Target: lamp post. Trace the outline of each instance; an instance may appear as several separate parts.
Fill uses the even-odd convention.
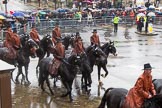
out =
[[[40,0],[38,0],[39,6],[40,8]]]
[[[3,4],[5,5],[5,12],[7,15],[7,0],[3,0]]]

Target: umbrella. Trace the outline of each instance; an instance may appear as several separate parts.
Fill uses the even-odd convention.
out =
[[[137,14],[137,16],[145,16],[145,14],[144,13],[141,13]]]
[[[0,18],[1,20],[6,19],[4,16],[0,15]]]
[[[151,8],[155,9],[156,8],[152,5],[150,5],[149,8]]]
[[[125,7],[125,10],[132,10],[132,8],[130,7]]]
[[[146,11],[146,9],[144,8],[140,9],[139,8],[138,12]]]
[[[25,14],[22,12],[14,12],[12,15],[16,17],[24,17]]]
[[[47,13],[43,11],[40,11],[39,14],[44,15]]]
[[[6,13],[2,11],[0,11],[0,15],[5,16],[6,16]]]
[[[154,12],[150,12],[146,15],[149,16],[156,16]]]

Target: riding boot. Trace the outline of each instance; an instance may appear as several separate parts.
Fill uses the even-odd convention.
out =
[[[18,65],[17,59],[14,59],[14,63],[13,63],[16,68]]]

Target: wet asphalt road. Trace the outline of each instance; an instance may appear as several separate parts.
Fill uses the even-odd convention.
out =
[[[162,31],[161,33],[162,26],[158,26],[154,26],[154,31],[157,31],[158,35],[156,36],[141,36],[135,33],[137,27],[128,27],[128,29],[124,26],[119,26],[119,31],[114,34],[111,26],[107,26],[99,27],[85,27],[80,30],[81,37],[83,38],[84,46],[90,45],[89,41],[91,40],[89,38],[92,34],[92,30],[97,28],[100,39],[102,43],[106,42],[110,39],[115,42],[115,45],[117,49],[118,54],[117,58],[112,55],[109,56],[108,61],[107,67],[110,74],[105,78],[101,78],[104,88],[115,87],[121,87],[129,89],[134,85],[136,80],[143,70],[143,64],[150,62],[154,68],[152,74],[154,78],[162,78],[161,68],[162,64]],[[104,92],[104,91],[98,88],[97,73],[97,69],[95,65],[94,70],[92,74],[92,81],[93,81],[91,89],[90,95],[86,95],[82,90],[76,90],[76,86],[80,85],[80,75],[78,75],[73,86],[73,90],[72,95],[73,93],[74,102],[72,103],[69,102],[68,98],[60,98],[60,94],[64,92],[60,82],[57,83],[57,88],[53,89],[55,94],[54,96],[50,96],[48,88],[46,88],[46,92],[42,92],[38,85],[35,68],[38,62],[38,58],[32,59],[29,67],[29,80],[31,81],[31,85],[25,85],[15,84],[11,81],[12,95],[12,104],[13,108],[97,108]],[[35,9],[31,6],[27,6],[20,3],[16,0],[10,0],[10,2],[8,5],[8,10],[14,10],[12,9],[20,10]],[[17,68],[13,74],[14,80],[17,73]],[[1,5],[1,10],[4,10],[4,5]],[[77,30],[73,29],[74,34]],[[103,70],[100,71],[104,74]],[[51,81],[51,87],[52,85],[52,79]],[[71,51],[67,51],[67,53],[69,52]]]
[[[80,30],[81,37],[83,38],[84,46],[90,45],[90,37],[94,28],[98,30],[98,34],[102,43],[108,42],[110,38],[110,40],[114,41],[119,56],[115,57],[110,54],[108,61],[107,68],[110,74],[105,78],[101,78],[104,88],[115,87],[121,87],[129,89],[134,85],[137,78],[143,71],[143,64],[150,62],[154,68],[152,74],[154,78],[162,78],[161,70],[162,62],[161,64],[162,58],[162,32],[156,32],[159,34],[155,36],[141,36],[135,33],[137,27],[129,27],[126,29],[125,26],[119,26],[119,31],[114,34],[110,26],[105,26],[101,27],[86,27]],[[15,85],[12,81],[12,90],[13,108],[22,108],[20,107],[22,104],[26,105],[25,108],[89,108],[97,108],[97,107],[104,92],[104,90],[98,89],[97,70],[96,65],[92,74],[92,81],[93,81],[91,89],[90,95],[86,95],[82,90],[76,90],[76,86],[80,86],[80,75],[78,75],[73,85],[73,90],[72,95],[73,93],[74,102],[70,104],[68,98],[60,98],[60,94],[64,92],[64,90],[61,86],[60,82],[57,83],[57,89],[53,89],[56,95],[51,96],[47,87],[46,86],[46,91],[44,94],[38,86],[38,82],[37,80],[35,68],[37,64],[38,58],[32,59],[29,67],[29,79],[32,83],[28,86],[22,85]],[[15,69],[13,77],[15,77],[17,71]],[[153,30],[155,31],[159,31],[159,27]],[[100,72],[104,74],[103,70]],[[52,79],[51,81],[51,87],[52,85]],[[69,50],[67,54],[71,51]],[[125,33],[126,30],[128,33]],[[77,31],[72,31],[75,32]]]

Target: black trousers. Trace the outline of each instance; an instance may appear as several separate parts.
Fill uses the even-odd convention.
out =
[[[114,32],[117,32],[118,28],[118,24],[114,23]]]

